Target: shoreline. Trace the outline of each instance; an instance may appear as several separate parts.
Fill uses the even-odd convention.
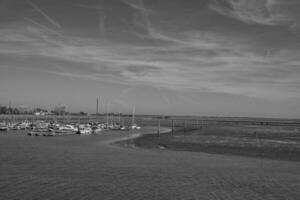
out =
[[[110,140],[105,142],[104,144],[109,144],[113,145],[117,144],[118,145],[122,145],[128,143],[130,141],[134,141],[136,139],[140,138],[144,136],[149,135],[153,136],[157,134],[157,133],[153,132],[158,129],[155,127],[145,127],[151,130],[144,130],[145,131],[147,132],[142,133],[139,131],[143,131],[143,127],[142,130],[137,131],[140,133],[133,133],[127,136]],[[166,134],[171,132],[172,130],[171,128],[163,127],[161,127],[160,132],[160,134]]]
[[[254,140],[250,138],[244,139],[246,140],[237,139],[239,143],[232,143],[231,137],[224,137],[216,136],[213,141],[209,136],[199,136],[200,141],[190,140],[193,137],[189,138],[194,131],[189,131],[185,133],[178,130],[174,135],[168,134],[171,132],[166,132],[159,137],[156,136],[156,134],[144,134],[137,137],[130,138],[126,139],[116,142],[116,143],[125,147],[135,147],[145,149],[156,149],[173,151],[194,152],[199,152],[218,155],[237,156],[262,159],[281,160],[296,162],[300,161],[299,157],[300,155],[299,148],[299,144],[293,146],[289,145],[297,142],[291,141],[280,141],[278,140],[276,145],[274,145],[274,140],[261,140],[266,142],[263,146],[259,140],[259,144],[249,144],[249,141]],[[208,137],[210,141],[205,141]],[[275,146],[279,144],[282,146]]]

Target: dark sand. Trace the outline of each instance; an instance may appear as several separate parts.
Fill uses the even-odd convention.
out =
[[[160,149],[182,151],[202,152],[216,154],[238,155],[259,158],[265,158],[279,160],[300,161],[300,135],[299,128],[292,127],[264,126],[213,126],[202,129],[197,129],[184,132],[181,130],[175,131],[174,134],[169,133],[167,134],[163,134],[159,137],[155,134],[148,134],[134,139],[118,142],[122,145],[128,146],[133,145],[137,147],[152,149]]]
[[[217,155],[195,152],[151,150],[136,148],[126,148],[108,143],[132,135],[126,131],[109,133],[93,136],[88,136],[32,137],[28,136],[24,133],[0,133],[0,199],[26,199],[30,200],[39,199],[128,199],[132,200],[143,199],[159,199],[163,200],[172,199],[207,199],[211,200],[220,199],[262,199],[266,200],[277,199],[298,199],[300,195],[300,162],[258,159],[236,156]]]

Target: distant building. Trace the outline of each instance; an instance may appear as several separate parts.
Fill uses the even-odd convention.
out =
[[[38,116],[42,116],[49,115],[48,110],[47,112],[43,111],[39,111],[41,112],[35,112],[34,115]]]

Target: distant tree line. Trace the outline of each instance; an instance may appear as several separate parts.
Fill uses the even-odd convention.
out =
[[[48,111],[44,109],[40,108],[31,109],[17,108],[9,107],[0,105],[0,114],[12,114],[16,115],[21,114],[33,114],[37,112],[42,112],[47,113]]]
[[[45,109],[41,108],[27,109],[29,108],[16,108],[4,106],[0,105],[0,115],[17,115],[21,114],[26,115],[32,115],[38,113],[43,113],[46,115],[89,115],[81,110],[79,113],[70,113],[66,111],[66,107],[64,106],[59,106],[54,108],[53,110],[49,111]]]
[[[15,108],[10,108],[5,106],[1,106],[0,104],[0,114],[21,114],[19,109]]]
[[[29,108],[16,108],[4,106],[0,105],[0,114],[12,114],[16,115],[21,114],[26,114],[31,115],[36,113],[40,113],[56,115],[62,115],[69,114],[66,112],[66,108],[64,106],[60,107],[57,107],[53,110],[49,112],[48,110],[41,108],[27,109]]]

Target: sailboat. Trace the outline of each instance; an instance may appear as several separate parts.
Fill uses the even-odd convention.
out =
[[[132,118],[132,122],[131,129],[135,129],[139,130],[141,127],[136,124],[135,121],[135,106],[133,106]]]

